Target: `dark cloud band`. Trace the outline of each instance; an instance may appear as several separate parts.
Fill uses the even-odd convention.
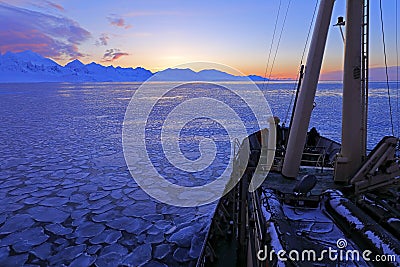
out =
[[[81,27],[77,22],[65,17],[59,17],[10,5],[0,3],[0,50],[3,52],[8,51],[17,52],[25,50],[31,50],[44,56],[56,58],[75,58],[83,56],[78,47],[81,43],[89,39],[91,36],[90,32]]]

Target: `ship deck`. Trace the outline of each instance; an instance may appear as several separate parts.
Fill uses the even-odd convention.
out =
[[[285,194],[292,194],[294,187],[303,176],[312,174],[316,176],[317,182],[315,186],[311,191],[311,195],[321,195],[325,190],[332,189],[339,189],[343,187],[342,185],[334,183],[333,178],[333,168],[324,168],[324,169],[312,167],[301,167],[299,174],[296,179],[288,179],[284,177],[279,173],[274,172],[270,172],[267,177],[263,183],[262,187],[265,188],[273,189]]]

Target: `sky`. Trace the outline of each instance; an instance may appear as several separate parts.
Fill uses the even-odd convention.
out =
[[[191,1],[175,0],[117,0],[113,1],[101,0],[94,1],[68,0],[37,1],[31,0],[0,0],[0,52],[3,54],[8,51],[16,52],[30,50],[53,59],[63,65],[76,58],[85,63],[95,62],[104,65],[127,67],[143,67],[154,72],[186,63],[197,61],[213,62],[230,66],[247,75],[253,74],[275,78],[296,78],[315,6],[317,0],[218,0]],[[389,66],[397,65],[396,46],[396,11],[396,0],[382,0],[383,7],[385,38]],[[384,67],[382,39],[379,6],[379,0],[371,0],[371,26],[370,67]],[[322,72],[327,73],[338,71],[342,68],[344,44],[338,27],[332,27],[329,32]],[[345,0],[336,0],[332,18],[331,25],[335,24],[338,16],[345,16]]]

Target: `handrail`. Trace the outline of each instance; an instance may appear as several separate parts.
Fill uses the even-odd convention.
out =
[[[313,150],[318,149],[321,151],[317,152],[317,151],[303,152],[301,162],[311,164],[316,167],[321,167],[321,172],[323,172],[323,170],[325,163],[326,152],[324,147],[307,147],[306,146],[305,151],[307,151],[307,149],[311,149]],[[315,160],[311,159],[303,159],[304,154],[306,156],[310,156],[311,158],[316,157],[316,159]]]

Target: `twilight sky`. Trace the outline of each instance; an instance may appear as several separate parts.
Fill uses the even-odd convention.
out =
[[[31,50],[64,64],[77,57],[84,63],[96,62],[105,65],[128,67],[140,66],[155,71],[194,61],[211,61],[231,66],[246,74],[264,75],[278,10],[279,16],[271,58],[271,67],[287,7],[289,7],[276,58],[272,76],[283,78],[296,76],[316,0],[239,0],[202,1],[164,0],[117,0],[113,1],[103,0],[91,1],[69,0],[36,1],[32,0],[0,0],[0,52]],[[380,67],[384,65],[379,8],[379,0],[371,0],[371,67]],[[329,33],[323,68],[323,73],[340,70],[342,66],[343,42],[338,28],[332,26]],[[395,30],[396,0],[383,0],[384,24],[389,66],[396,66],[396,45]],[[345,0],[336,0],[331,25],[335,24],[338,16],[345,16]]]

